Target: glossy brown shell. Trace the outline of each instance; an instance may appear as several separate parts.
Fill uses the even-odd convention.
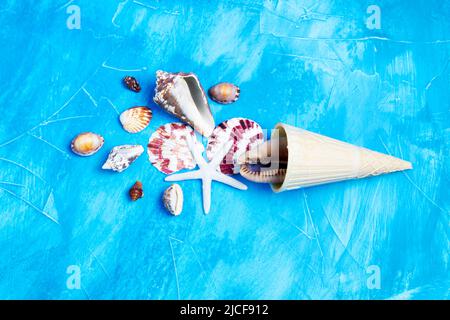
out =
[[[229,104],[234,102],[238,100],[240,93],[240,88],[232,83],[223,82],[215,85],[209,89],[208,93],[212,100],[222,104]]]
[[[143,197],[144,193],[143,192],[143,187],[141,182],[139,181],[135,181],[137,182],[133,185],[129,191],[130,198],[133,200],[131,201],[135,201]]]

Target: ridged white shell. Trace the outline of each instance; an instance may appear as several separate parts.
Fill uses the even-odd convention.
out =
[[[97,134],[90,132],[81,133],[74,138],[71,143],[71,148],[74,153],[80,156],[88,156],[92,155],[98,151],[102,147],[104,143],[104,138]]]
[[[102,169],[109,169],[114,171],[121,172],[128,168],[144,151],[143,147],[140,145],[120,145],[122,146],[117,146],[113,148],[110,152],[107,160],[102,167]]]
[[[120,115],[119,119],[124,129],[128,132],[132,133],[136,133],[141,131],[145,129],[149,124],[152,118],[152,112],[149,108],[145,107],[134,107],[125,111]]]
[[[183,196],[183,192],[181,188],[178,184],[172,184],[171,186],[166,189],[163,195],[163,201],[164,205],[169,212],[170,213],[175,216],[176,216],[180,215],[183,209],[183,203],[184,201]]]

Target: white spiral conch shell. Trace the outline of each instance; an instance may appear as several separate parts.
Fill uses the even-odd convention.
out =
[[[140,145],[120,145],[122,146],[117,146],[113,148],[110,152],[107,160],[102,167],[102,169],[109,169],[117,172],[121,172],[128,168],[144,151],[143,147]]]
[[[164,205],[168,211],[170,213],[175,216],[176,216],[180,215],[183,209],[183,203],[184,201],[183,196],[183,192],[181,188],[178,184],[172,184],[171,186],[166,189],[163,195],[163,201]]]
[[[124,129],[128,132],[133,133],[137,133],[145,129],[149,124],[152,118],[152,112],[149,108],[142,106],[138,107],[134,107],[129,109],[125,111],[120,115],[119,119]]]
[[[157,78],[154,98],[154,102],[171,114],[188,124],[205,137],[209,137],[215,126],[214,120],[204,91],[196,75],[192,73],[182,73],[184,72],[172,73],[166,72],[159,70],[156,74]]]

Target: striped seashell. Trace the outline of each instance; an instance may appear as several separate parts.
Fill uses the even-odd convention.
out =
[[[166,174],[170,174],[183,169],[195,169],[196,163],[188,146],[186,139],[187,135],[194,137],[194,130],[190,127],[181,123],[168,123],[158,128],[151,136],[149,140],[147,149],[149,160],[156,169]],[[204,148],[203,145],[196,140],[195,144],[203,152]]]
[[[71,143],[71,148],[74,153],[80,156],[88,156],[92,155],[98,151],[102,147],[104,143],[104,138],[97,134],[90,132],[81,133],[74,138]]]
[[[135,107],[129,109],[125,111],[120,115],[119,119],[124,129],[128,132],[133,133],[137,133],[145,129],[149,124],[152,118],[152,113],[151,109],[143,106]]]
[[[229,104],[234,102],[238,100],[240,93],[240,88],[237,86],[231,83],[222,82],[217,84],[210,88],[208,92],[211,98],[212,99],[217,102],[223,104]]]
[[[239,173],[240,167],[238,161],[239,156],[262,142],[264,137],[262,129],[257,123],[252,120],[243,118],[233,118],[219,124],[214,130],[208,141],[206,153],[208,160],[213,159],[215,154],[221,150],[229,141],[234,142],[230,150],[220,164],[220,171],[225,174],[235,174]]]

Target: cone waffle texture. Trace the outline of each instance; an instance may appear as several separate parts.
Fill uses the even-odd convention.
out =
[[[272,191],[277,192],[341,181],[351,179],[363,178],[412,168],[411,163],[391,156],[353,145],[321,135],[302,129],[279,123],[277,124],[275,132],[281,136],[286,136],[287,140],[288,156],[288,163],[286,175],[284,181],[278,184],[272,184]]]

